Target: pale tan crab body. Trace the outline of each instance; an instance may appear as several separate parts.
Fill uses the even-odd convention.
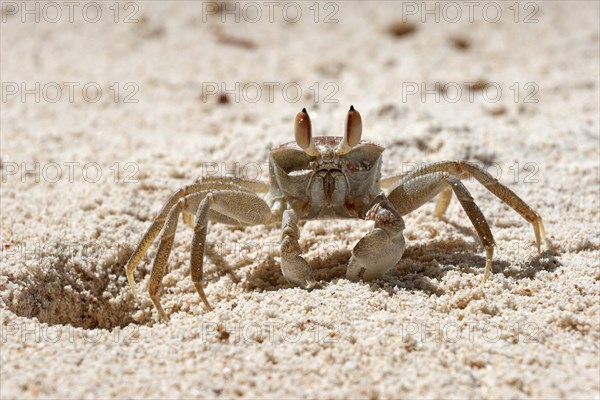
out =
[[[342,141],[342,137],[317,137],[314,144],[320,156],[312,156],[303,151],[295,142],[290,142],[272,149],[270,156],[270,185],[269,202],[283,201],[293,208],[300,220],[339,218],[364,218],[369,206],[381,191],[379,184],[381,176],[381,155],[384,148],[376,144],[362,141],[347,154],[339,155],[334,151]]]
[[[281,271],[289,282],[304,288],[314,287],[317,283],[313,277],[313,269],[301,255],[299,220],[339,218],[356,218],[374,221],[374,227],[353,248],[346,275],[351,280],[368,280],[380,277],[396,265],[402,256],[405,248],[403,215],[408,214],[439,194],[435,214],[440,217],[445,211],[454,193],[471,221],[486,251],[486,262],[483,280],[487,279],[491,270],[494,242],[488,223],[461,180],[468,177],[473,177],[533,225],[538,251],[545,232],[541,217],[513,192],[486,172],[468,161],[446,161],[429,164],[408,173],[381,179],[383,146],[361,140],[362,124],[360,115],[352,106],[347,115],[344,137],[329,136],[313,138],[310,118],[304,109],[295,118],[295,141],[272,148],[269,157],[269,183],[227,178],[205,179],[179,189],[169,199],[146,232],[126,265],[127,277],[133,292],[137,297],[133,272],[147,250],[160,233],[160,241],[151,274],[149,288],[150,296],[161,317],[168,319],[159,301],[162,282],[180,214],[186,222],[195,228],[191,248],[191,278],[203,302],[211,309],[202,285],[204,253],[208,221],[241,226],[281,223],[282,232],[281,253]]]

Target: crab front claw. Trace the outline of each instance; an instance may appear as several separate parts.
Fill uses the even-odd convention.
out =
[[[354,281],[363,280],[371,280],[376,279],[382,276],[399,262],[403,254],[405,247],[405,242],[402,232],[404,228],[404,224],[401,216],[386,199],[374,205],[367,214],[367,219],[371,219],[375,221],[375,225],[374,229],[362,238],[353,248],[346,275],[347,279]]]
[[[299,255],[300,251],[300,248],[296,240],[290,237],[285,237],[281,244],[282,262],[282,272],[287,281],[295,285],[305,289],[311,289],[317,286],[318,284],[313,275],[313,269],[302,256]]]
[[[284,276],[288,282],[305,289],[312,289],[319,286],[313,275],[313,269],[301,255],[301,249],[298,241],[300,236],[300,232],[297,224],[298,220],[295,210],[288,209],[283,212],[282,223],[281,262],[281,269]]]

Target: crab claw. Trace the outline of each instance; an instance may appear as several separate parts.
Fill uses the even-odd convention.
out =
[[[301,251],[299,246],[296,240],[290,237],[288,237],[283,240],[281,248],[282,250],[282,272],[287,281],[295,285],[305,289],[310,289],[314,288],[318,285],[317,282],[313,276],[313,269],[302,256],[299,255]]]
[[[375,225],[374,229],[362,238],[355,246],[352,251],[352,255],[347,270],[347,278],[352,281],[377,279],[382,276],[399,262],[403,254],[405,247],[405,243],[403,235],[404,223],[400,215],[391,205],[386,199],[373,207],[367,214],[367,219],[375,220]]]

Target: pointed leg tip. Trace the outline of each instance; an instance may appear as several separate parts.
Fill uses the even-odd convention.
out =
[[[170,319],[168,315],[167,315],[163,312],[164,313],[159,313],[159,318],[160,320],[165,322],[166,323],[170,322]]]
[[[491,275],[491,271],[486,268],[486,269],[483,276],[481,281],[481,285],[484,285],[489,282],[489,279]]]
[[[204,291],[204,289],[201,282],[194,282],[194,285],[198,294],[207,310],[209,312],[213,310],[213,308],[210,304]]]
[[[482,284],[485,284],[488,280],[491,274],[491,270],[493,261],[493,257],[494,249],[493,247],[488,247],[490,248],[486,248],[486,259],[485,270],[484,275],[482,280]]]
[[[159,319],[159,321],[163,321],[168,322],[170,319],[160,304],[155,303],[155,307],[157,311]]]
[[[214,310],[214,309],[209,302],[203,290],[202,289],[201,293],[199,292],[201,299],[205,307],[209,312]]]
[[[533,225],[536,241],[536,246],[538,254],[541,254],[542,244],[542,240],[546,241],[547,244],[548,238],[547,240],[545,228],[541,217],[538,217],[537,221],[534,222]]]
[[[540,216],[538,223],[539,227],[542,237],[546,237],[546,232],[544,224],[542,219]]]
[[[129,284],[131,291],[132,294],[135,301],[138,301],[138,295],[133,274],[128,271],[127,272],[127,280]]]
[[[203,300],[203,303],[207,311],[210,312],[214,310],[214,309],[207,300]]]
[[[136,289],[135,286],[131,285],[130,284],[131,291],[134,301],[139,301],[139,297]]]
[[[489,267],[486,265],[484,274],[482,279],[481,284],[485,284],[488,280],[491,274],[491,267]]]

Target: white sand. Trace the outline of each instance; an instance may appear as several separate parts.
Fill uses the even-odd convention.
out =
[[[466,6],[458,23],[416,20],[416,31],[394,38],[385,29],[403,18],[401,2],[336,3],[338,23],[315,23],[311,3],[300,3],[304,14],[296,24],[283,21],[280,5],[270,24],[266,5],[260,22],[221,23],[218,15],[203,17],[201,3],[137,2],[139,23],[114,23],[110,3],[104,3],[100,22],[85,22],[78,7],[70,24],[66,6],[58,23],[20,21],[22,14],[3,15],[2,38],[2,156],[1,392],[2,398],[312,397],[329,398],[467,397],[472,398],[600,398],[599,339],[599,8],[598,3],[538,2],[537,24],[521,22],[533,9],[520,8],[518,24],[508,2],[498,23],[485,22],[478,7],[471,24]],[[480,285],[485,255],[464,212],[453,199],[445,221],[434,219],[432,202],[405,218],[408,247],[400,264],[379,281],[352,283],[343,278],[352,247],[371,227],[362,221],[306,222],[300,242],[319,279],[330,283],[324,289],[308,292],[288,285],[279,271],[278,227],[235,228],[211,225],[208,240],[219,246],[206,261],[205,287],[215,310],[206,313],[189,279],[190,229],[181,223],[169,263],[162,302],[172,321],[160,324],[146,292],[155,245],[136,273],[142,303],[134,302],[122,266],[170,192],[207,171],[205,163],[238,163],[248,175],[265,160],[269,146],[292,140],[292,118],[304,105],[309,109],[317,135],[340,135],[345,112],[351,103],[362,112],[366,138],[385,144],[384,175],[401,172],[413,163],[462,158],[490,163],[504,182],[543,215],[552,245],[537,256],[530,225],[475,182],[466,182],[489,221],[498,246],[490,284]],[[78,82],[72,103],[64,86],[63,97],[53,104],[52,84],[38,104],[33,95],[10,95],[6,82],[21,84]],[[460,85],[464,95],[456,102],[415,95],[403,99],[403,86],[439,82]],[[246,96],[222,106],[212,94],[203,102],[203,82],[247,85]],[[478,91],[471,102],[462,83],[483,79],[503,88],[498,103],[486,102]],[[102,89],[102,97],[96,104],[82,99],[81,87],[95,81]],[[287,102],[280,89],[287,83],[300,84],[304,98]],[[253,81],[263,86],[263,97],[253,104]],[[451,38],[464,38],[470,45],[463,50],[454,47]],[[133,90],[130,81],[139,87],[134,103],[122,102]],[[319,22],[336,9],[320,4]],[[537,86],[536,103],[524,103],[525,96]],[[270,102],[266,82],[279,82]],[[115,81],[120,89],[120,102],[113,101]],[[339,102],[325,103],[327,94]],[[132,10],[119,13],[120,22]]]

